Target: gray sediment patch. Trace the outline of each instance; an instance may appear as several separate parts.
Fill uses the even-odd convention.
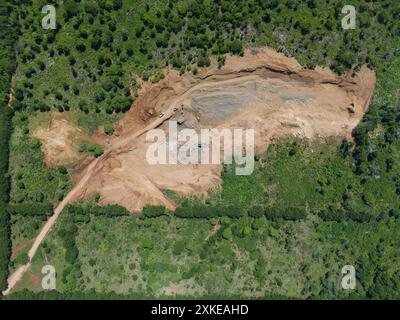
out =
[[[241,111],[241,109],[248,107],[257,97],[248,94],[250,93],[246,90],[241,90],[234,92],[226,90],[208,94],[200,95],[193,97],[191,103],[192,107],[196,110],[207,113],[212,113],[212,115],[219,118],[227,116]]]

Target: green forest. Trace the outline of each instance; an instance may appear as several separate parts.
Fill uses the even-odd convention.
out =
[[[236,176],[232,165],[224,166],[222,191],[213,191],[205,198],[185,198],[164,190],[179,205],[175,213],[158,206],[146,206],[141,214],[133,214],[118,206],[98,207],[96,199],[67,207],[32,262],[31,270],[23,280],[22,287],[6,299],[149,298],[170,296],[187,298],[212,297],[331,299],[398,299],[400,292],[400,162],[400,1],[286,0],[204,0],[152,1],[114,0],[84,1],[76,0],[50,1],[56,8],[56,30],[43,30],[41,9],[49,1],[1,1],[0,11],[0,291],[6,288],[8,274],[27,260],[25,248],[12,258],[11,251],[35,236],[55,205],[60,202],[72,187],[72,169],[64,167],[51,168],[44,165],[40,141],[29,135],[36,119],[50,112],[69,112],[75,124],[90,135],[100,126],[105,126],[107,134],[112,134],[114,125],[130,107],[140,93],[139,79],[155,83],[164,78],[164,68],[170,66],[184,73],[197,73],[200,68],[223,65],[225,54],[242,55],[245,48],[268,46],[295,58],[305,67],[325,66],[340,74],[351,68],[355,73],[364,63],[376,71],[377,83],[368,112],[353,132],[353,140],[323,139],[312,144],[298,139],[286,139],[270,146],[266,154],[256,156],[256,168],[251,176]],[[44,292],[28,278],[39,273],[45,261],[52,261],[58,272],[56,292]],[[340,288],[341,268],[349,263],[357,269],[357,288],[351,291]],[[342,8],[346,3],[356,7],[356,29],[342,30]],[[82,150],[98,156],[104,151],[84,144]]]

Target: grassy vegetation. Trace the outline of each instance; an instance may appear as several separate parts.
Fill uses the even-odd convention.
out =
[[[42,30],[40,25],[42,1],[30,1],[15,7],[20,16],[21,26],[18,48],[20,61],[16,73],[13,128],[10,163],[11,203],[58,202],[71,186],[66,168],[50,169],[44,166],[39,142],[29,137],[29,129],[34,115],[51,110],[72,111],[76,122],[90,133],[102,124],[110,127],[131,104],[139,90],[137,77],[157,83],[163,76],[162,70],[167,64],[185,73],[214,63],[223,64],[222,54],[229,52],[241,54],[245,46],[270,46],[295,57],[305,66],[325,65],[340,73],[352,66],[355,71],[365,62],[376,69],[377,84],[369,111],[354,132],[355,145],[339,141],[322,141],[311,145],[295,140],[272,145],[266,156],[258,160],[255,172],[250,176],[235,176],[232,167],[224,168],[222,193],[215,191],[206,199],[175,199],[182,205],[200,204],[234,206],[246,209],[261,205],[283,215],[294,208],[302,208],[307,215],[303,220],[289,221],[243,216],[239,218],[183,219],[168,215],[144,219],[126,216],[111,217],[91,214],[78,221],[65,213],[35,258],[32,268],[24,280],[24,286],[32,290],[41,289],[28,277],[39,273],[44,262],[50,261],[58,271],[58,290],[69,295],[78,290],[152,296],[175,292],[190,297],[215,295],[257,297],[276,295],[305,298],[397,298],[400,291],[398,250],[399,242],[400,183],[399,152],[400,125],[398,91],[400,86],[399,33],[400,2],[392,1],[378,2],[356,1],[244,1],[117,1],[67,1],[57,3],[57,30]],[[352,263],[357,269],[358,284],[355,292],[340,289],[341,266]],[[357,29],[343,31],[340,24],[343,4],[354,4],[357,9]],[[3,102],[7,95],[11,65],[7,59],[7,66],[1,92]],[[0,135],[1,148],[7,150],[9,129]],[[8,216],[0,211],[0,227],[8,229]],[[13,238],[20,239],[20,221],[13,226]],[[9,252],[2,250],[0,258],[1,265],[6,265]],[[0,193],[0,210],[7,199],[8,191]],[[8,124],[0,109],[0,130]],[[7,273],[0,270],[2,284]],[[7,168],[6,155],[0,165]]]
[[[59,230],[65,229],[71,216],[64,214],[35,259],[32,268],[25,277],[24,282],[30,290],[41,291],[40,285],[28,281],[41,272],[40,268],[46,261],[56,266],[59,276],[57,280],[57,290],[64,293],[88,292],[92,289],[101,294],[112,292],[127,295],[158,296],[175,294],[188,297],[221,296],[261,297],[275,295],[300,298],[321,298],[380,297],[395,298],[398,294],[398,271],[394,273],[382,270],[396,270],[397,248],[400,236],[394,217],[385,216],[382,220],[364,224],[353,222],[325,222],[313,214],[301,221],[268,221],[265,217],[257,218],[243,217],[235,220],[225,217],[213,219],[183,219],[166,216],[142,219],[134,216],[127,216],[110,218],[105,216],[91,216],[89,221],[77,224],[76,237],[76,247],[79,253],[71,269]],[[357,289],[353,291],[342,290],[340,285],[341,269],[345,264],[354,264],[359,271]],[[385,290],[383,294],[380,281],[381,277],[385,279]]]
[[[89,142],[81,142],[79,145],[79,152],[83,153],[87,153],[91,154],[96,157],[98,157],[102,155],[104,151],[103,150],[99,145]]]
[[[18,113],[13,119],[14,131],[11,139],[10,162],[11,187],[10,200],[11,203],[33,202],[49,202],[55,204],[61,200],[71,187],[72,183],[70,180],[69,173],[63,168],[48,168],[43,161],[43,156],[40,141],[30,137],[28,132],[21,128],[28,118]]]
[[[306,208],[307,216],[303,219],[292,221],[283,218],[284,214],[273,219],[266,218],[265,214],[224,215],[207,218],[179,218],[159,207],[146,207],[142,215],[113,214],[117,208],[98,209],[92,204],[83,204],[66,210],[34,260],[32,268],[24,278],[25,287],[35,291],[41,291],[39,285],[31,282],[45,262],[55,265],[60,275],[57,279],[57,290],[67,295],[82,292],[94,297],[109,293],[131,296],[162,297],[166,295],[181,297],[269,297],[278,296],[288,298],[397,298],[399,291],[398,247],[400,243],[400,233],[398,227],[399,213],[387,211],[368,220],[358,220],[349,214],[337,219],[329,219],[325,216],[320,216],[321,196],[333,199],[341,198],[336,193],[346,189],[328,185],[322,194],[316,182],[320,177],[313,167],[308,168],[309,162],[319,168],[323,162],[327,171],[335,169],[334,163],[339,163],[343,155],[337,154],[336,158],[329,158],[335,142],[308,145],[297,142],[274,144],[267,157],[257,161],[255,178],[249,181],[250,176],[237,176],[228,167],[224,172],[224,190],[205,199],[176,198],[185,206],[199,205],[205,201],[211,206],[223,203],[239,206],[249,209],[258,204],[280,208],[280,214],[294,206]],[[341,289],[341,267],[349,264],[355,266],[357,271],[357,288],[352,292]],[[265,189],[264,200],[252,199],[251,188],[247,199],[243,199],[241,188],[253,185],[255,196]],[[351,182],[352,172],[342,173],[334,183]],[[291,179],[285,180],[288,168],[291,173]],[[302,190],[298,197],[293,197],[295,190]],[[66,242],[66,235],[74,237]]]
[[[211,64],[208,54],[220,55],[229,52],[240,54],[243,50],[244,45],[269,45],[275,47],[283,47],[286,53],[294,55],[304,64],[310,66],[327,65],[340,72],[349,67],[367,62],[376,65],[381,64],[380,57],[382,48],[392,49],[382,45],[387,39],[376,35],[395,33],[396,27],[394,19],[397,11],[393,3],[389,11],[387,4],[358,3],[360,15],[359,30],[342,32],[340,22],[341,3],[314,0],[294,3],[290,1],[253,2],[243,1],[200,1],[184,0],[177,3],[170,1],[152,1],[148,3],[133,1],[118,1],[112,4],[106,1],[80,1],[68,0],[56,4],[58,26],[56,30],[43,30],[40,25],[42,1],[34,1],[18,8],[22,20],[21,35],[18,46],[22,63],[18,66],[15,108],[46,111],[53,109],[61,111],[78,110],[85,114],[112,114],[126,111],[130,106],[129,99],[134,99],[139,87],[134,75],[141,75],[155,83],[165,76],[161,69],[168,65],[185,71]],[[374,32],[362,32],[363,28]]]
[[[26,263],[27,255],[33,240],[38,233],[41,227],[48,217],[44,216],[18,215],[13,215],[10,222],[11,226],[10,229],[12,237],[12,249],[13,255],[10,260],[10,273],[12,273],[17,267]]]
[[[224,174],[224,179],[222,199],[227,202],[239,202],[244,205],[255,203],[284,210],[289,207],[302,207],[313,213],[318,214],[327,219],[340,219],[341,212],[347,217],[356,220],[360,218],[375,219],[381,214],[389,212],[392,208],[398,208],[398,198],[395,185],[391,183],[382,183],[378,180],[372,185],[364,184],[352,171],[352,158],[348,151],[344,155],[341,150],[343,144],[336,140],[321,141],[317,143],[310,144],[296,140],[291,142],[272,145],[269,149],[267,157],[259,160],[256,173],[243,179],[228,169]],[[387,182],[392,178],[391,172],[382,172],[380,179]],[[399,149],[393,149],[392,156],[397,158],[399,154]],[[333,214],[329,217],[324,215],[326,210]],[[245,189],[247,193],[240,193]],[[356,214],[361,212],[360,217]]]

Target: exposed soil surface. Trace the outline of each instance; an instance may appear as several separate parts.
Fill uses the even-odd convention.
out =
[[[60,118],[56,116],[58,114],[53,114],[54,118],[44,127],[40,127],[34,131],[33,136],[39,139],[42,143],[42,150],[44,154],[44,161],[49,166],[66,165],[78,162],[82,159],[82,155],[78,151],[76,144],[77,139],[83,139],[83,134],[79,129],[73,126],[65,119]]]
[[[350,138],[352,129],[356,126],[367,109],[375,83],[375,72],[364,67],[355,75],[347,74],[339,77],[327,69],[318,68],[311,70],[302,68],[295,59],[288,58],[270,49],[247,50],[244,57],[227,57],[226,64],[222,70],[209,69],[196,76],[190,75],[179,76],[176,72],[169,70],[167,78],[157,84],[144,83],[142,92],[131,110],[119,124],[116,134],[110,141],[110,147],[139,128],[142,128],[167,109],[175,108],[176,110],[171,118],[179,123],[179,129],[188,128],[200,129],[205,128],[232,128],[254,129],[256,153],[262,153],[266,150],[271,139],[289,135],[311,139],[318,137],[338,136]],[[139,210],[147,203],[160,204],[174,209],[174,204],[162,192],[165,188],[184,195],[203,195],[212,187],[218,188],[221,182],[220,175],[221,167],[217,165],[149,165],[146,159],[146,150],[151,142],[146,142],[144,135],[130,141],[123,149],[113,152],[99,164],[98,169],[82,191],[80,198],[85,198],[96,192],[101,194],[100,204],[117,203],[126,207],[130,210]],[[168,121],[159,126],[168,134]]]
[[[34,239],[30,239],[25,241],[13,249],[11,257],[11,261],[13,261],[21,250],[22,250],[26,247],[31,243],[35,240]]]
[[[149,143],[145,141],[145,133],[154,128],[168,129],[168,119],[180,122],[180,128],[232,128],[255,129],[255,150],[260,153],[265,151],[272,139],[290,135],[312,139],[319,136],[331,136],[350,137],[351,132],[360,120],[368,107],[375,84],[375,72],[363,66],[357,74],[336,75],[329,70],[320,68],[313,70],[304,69],[295,60],[269,49],[246,50],[244,57],[227,57],[226,64],[221,70],[208,69],[196,76],[188,75],[180,76],[174,71],[170,70],[167,77],[158,84],[143,83],[141,93],[131,109],[121,121],[113,137],[104,145],[105,151],[103,155],[89,163],[74,179],[76,183],[73,189],[55,209],[54,214],[43,227],[28,253],[30,262],[19,268],[9,279],[9,288],[3,293],[8,294],[30,266],[32,259],[41,243],[65,206],[71,202],[86,198],[96,192],[101,193],[100,204],[118,203],[131,210],[140,210],[146,203],[161,204],[174,209],[175,204],[161,192],[165,188],[184,194],[204,194],[212,187],[220,187],[220,165],[150,165],[145,158]],[[44,151],[49,155],[53,152],[49,145],[60,145],[60,136],[44,137]],[[67,131],[60,135],[66,141]],[[62,147],[61,153],[69,149]]]

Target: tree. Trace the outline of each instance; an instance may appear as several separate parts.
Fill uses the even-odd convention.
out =
[[[94,101],[97,103],[99,103],[103,101],[104,99],[105,101],[105,95],[103,91],[100,91],[96,93],[94,97]]]
[[[209,57],[205,55],[201,55],[198,59],[197,65],[199,66],[197,67],[206,67],[210,66],[211,62]]]
[[[307,214],[306,213],[305,209],[300,207],[291,207],[283,208],[275,207],[271,207],[266,209],[266,215],[267,219],[274,220],[281,218],[281,219],[288,220],[299,220],[305,218]]]
[[[222,234],[223,238],[227,240],[228,240],[232,239],[233,235],[232,231],[230,227],[226,227],[228,228],[225,228]]]
[[[97,36],[98,37],[94,37],[91,42],[91,47],[95,50],[99,50],[100,46],[101,48],[102,43],[101,38]]]
[[[108,135],[112,135],[114,131],[114,129],[112,123],[106,123],[104,126],[104,132]]]
[[[227,44],[228,50],[234,54],[243,54],[243,47],[241,41],[237,39],[235,39]]]
[[[161,206],[146,205],[143,209],[142,212],[143,216],[147,218],[152,218],[161,216],[165,214],[165,207]]]
[[[84,52],[86,51],[86,47],[84,43],[78,43],[80,44],[76,45],[76,49],[80,52]]]
[[[67,169],[63,166],[59,166],[58,169],[58,170],[61,174],[66,175],[68,173]]]
[[[241,234],[244,238],[245,237],[251,234],[251,228],[247,226],[244,226],[242,229]]]
[[[186,248],[186,244],[185,240],[180,240],[175,243],[172,251],[174,255],[179,255],[183,253]]]
[[[52,204],[48,203],[30,202],[31,203],[27,202],[23,203],[15,204],[8,205],[7,210],[9,214],[13,215],[34,216],[47,216],[51,215],[53,211],[53,208]]]
[[[86,113],[90,112],[89,111],[88,105],[86,101],[84,100],[80,100],[78,105],[80,110]]]
[[[255,206],[250,207],[247,212],[249,216],[255,218],[259,218],[265,215],[265,208],[263,206],[257,205],[253,205]]]
[[[79,8],[74,1],[70,0],[66,0],[65,2],[64,0],[64,8],[65,12],[64,13],[64,18],[66,22],[78,14],[79,10]]]

